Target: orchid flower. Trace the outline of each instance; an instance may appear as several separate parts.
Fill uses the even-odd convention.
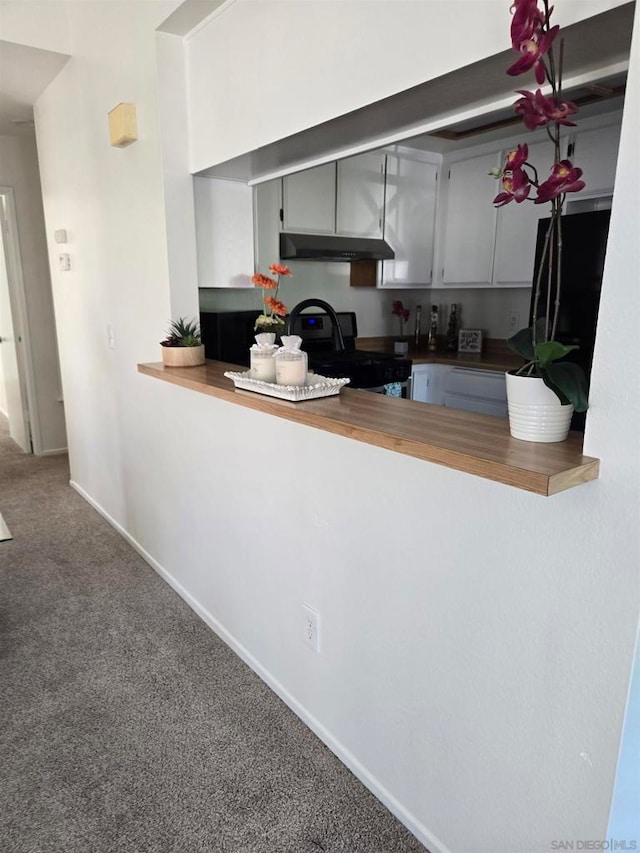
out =
[[[581,190],[585,187],[585,182],[580,180],[582,173],[582,169],[573,166],[569,160],[563,160],[554,164],[550,177],[538,187],[536,198],[534,200],[535,204],[545,203],[559,196],[569,192],[577,192]]]
[[[546,17],[542,11],[538,7],[537,0],[514,0],[513,7],[513,16],[511,26],[511,36],[513,49],[518,52],[522,43],[527,40],[533,38],[535,34],[539,32],[546,21]]]
[[[516,90],[522,97],[514,105],[515,112],[520,114],[526,127],[530,130],[544,126],[551,122],[558,125],[575,126],[574,122],[568,120],[567,116],[577,113],[577,107],[573,102],[561,100],[556,97],[547,97],[543,95],[541,90],[537,89],[535,93],[525,90]]]
[[[493,202],[497,207],[501,207],[515,200],[518,203],[522,203],[529,195],[531,188],[530,180],[525,171],[520,166],[510,171],[504,171],[501,180],[503,191],[494,198]]]

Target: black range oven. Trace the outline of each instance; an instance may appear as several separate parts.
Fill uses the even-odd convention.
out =
[[[410,359],[383,353],[357,350],[355,344],[357,336],[357,323],[355,312],[337,312],[345,347],[344,351],[336,351],[332,333],[332,321],[326,313],[302,313],[295,318],[292,333],[300,336],[303,340],[302,349],[308,353],[309,368],[320,375],[332,378],[348,377],[351,381],[348,387],[403,396],[407,396],[407,384],[411,373],[412,363]],[[254,341],[253,327],[257,316],[257,311],[233,311],[229,312],[201,313],[200,320],[206,358],[249,366],[249,348]]]

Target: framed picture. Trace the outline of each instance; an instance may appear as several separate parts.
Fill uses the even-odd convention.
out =
[[[462,329],[459,331],[458,342],[458,352],[469,353],[480,353],[482,348],[482,330],[478,329]]]

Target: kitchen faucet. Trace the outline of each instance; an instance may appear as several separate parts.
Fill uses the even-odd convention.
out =
[[[320,299],[309,298],[298,303],[291,311],[286,322],[286,334],[290,335],[294,333],[294,322],[304,309],[310,307],[320,308],[328,314],[332,322],[332,338],[335,351],[341,352],[346,350],[344,340],[339,320],[337,314],[330,304]]]

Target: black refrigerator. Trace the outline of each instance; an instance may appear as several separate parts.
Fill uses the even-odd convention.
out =
[[[578,346],[566,359],[581,365],[589,379],[591,369],[610,216],[610,210],[598,210],[580,213],[567,214],[562,217],[562,254],[560,310],[556,335],[556,339],[565,344],[574,344]],[[550,219],[539,220],[534,269],[534,283],[538,273],[545,237]],[[542,293],[538,307],[538,316],[545,311],[548,265],[546,261],[542,273]],[[574,413],[570,429],[584,430],[585,413]],[[533,322],[533,303],[534,295],[532,290],[529,323]],[[551,271],[555,277],[555,268]]]

